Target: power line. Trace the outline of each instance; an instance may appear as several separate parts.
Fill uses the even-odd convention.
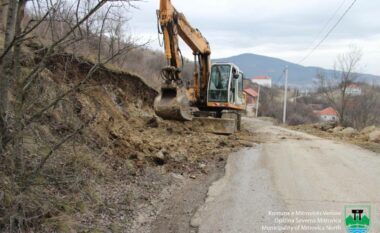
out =
[[[310,47],[317,42],[318,39],[325,30],[330,24],[337,14],[341,9],[344,5],[344,2],[345,4],[347,0],[343,0],[336,10],[334,12],[332,15],[321,29],[316,35],[314,40],[313,41],[310,45],[309,47]]]
[[[285,76],[283,76],[285,71],[285,70],[286,69],[282,70],[281,74],[279,75],[277,79],[274,80],[277,80],[273,83],[278,84],[279,84],[281,79]]]
[[[279,75],[276,79],[275,78],[273,83],[276,85],[278,85],[280,81],[282,78],[282,72],[280,76]]]
[[[299,63],[301,63],[310,57],[313,53],[328,37],[339,24],[343,19],[346,15],[351,9],[357,1],[358,0],[354,0],[350,5],[345,11],[335,24],[333,26],[322,39],[303,59],[301,59]]]

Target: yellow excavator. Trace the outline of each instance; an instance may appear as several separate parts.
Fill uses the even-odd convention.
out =
[[[209,129],[215,133],[231,134],[240,128],[241,111],[245,109],[245,96],[243,92],[243,74],[236,65],[229,63],[221,63],[211,64],[210,56],[211,50],[208,42],[203,36],[199,30],[192,27],[186,19],[184,15],[175,9],[170,0],[160,0],[160,8],[157,12],[157,16],[159,25],[159,33],[163,34],[164,45],[167,62],[167,66],[162,69],[161,74],[163,81],[160,91],[154,102],[154,107],[156,114],[164,119],[168,119],[184,121],[196,119],[205,122]],[[179,46],[179,37],[192,49],[194,57],[194,74],[192,84],[186,83],[181,73],[184,62]]]

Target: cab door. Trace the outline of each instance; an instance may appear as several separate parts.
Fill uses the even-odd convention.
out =
[[[230,90],[229,103],[236,105],[240,105],[244,104],[243,87],[243,73],[241,72],[240,71],[238,76],[234,76],[234,74],[231,79]]]

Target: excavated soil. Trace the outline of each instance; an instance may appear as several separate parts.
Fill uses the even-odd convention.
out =
[[[84,124],[84,129],[71,141],[63,145],[57,152],[58,156],[51,158],[46,166],[52,169],[45,172],[57,172],[65,173],[71,165],[70,176],[79,179],[90,180],[91,185],[74,189],[58,188],[54,185],[49,186],[49,196],[63,202],[68,206],[64,211],[58,211],[42,220],[34,229],[39,232],[50,232],[54,231],[69,232],[187,232],[191,231],[189,224],[190,218],[205,197],[209,184],[220,176],[223,172],[225,160],[228,154],[241,148],[253,146],[251,134],[245,130],[231,136],[217,135],[198,131],[200,126],[192,122],[165,121],[155,116],[152,106],[156,92],[142,81],[138,76],[124,72],[117,72],[101,67],[93,76],[71,94],[58,103],[38,121],[34,123],[26,147],[31,154],[54,144]],[[35,92],[39,97],[39,104],[34,104],[30,111],[43,108],[46,103],[68,90],[85,78],[93,64],[86,60],[72,57],[69,53],[52,57],[38,79]],[[60,174],[54,174],[60,179]]]
[[[360,131],[356,130],[352,133],[344,133],[343,128],[337,132],[338,126],[334,131],[334,126],[327,124],[309,124],[307,125],[289,126],[290,129],[299,131],[314,135],[322,138],[339,141],[357,145],[365,149],[367,149],[376,153],[380,153],[380,143],[373,141],[369,140],[369,132],[365,132],[365,129]]]

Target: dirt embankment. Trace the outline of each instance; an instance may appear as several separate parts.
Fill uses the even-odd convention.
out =
[[[295,130],[305,132],[317,136],[324,138],[333,140],[337,140],[354,144],[377,153],[380,153],[380,128],[375,126],[370,126],[363,129],[359,130],[349,127],[347,128],[326,123],[327,124],[314,124],[293,126],[289,126],[289,128]]]
[[[177,213],[182,225],[173,226],[173,216],[167,225],[174,231],[166,228],[164,232],[176,232],[187,227],[191,216],[206,194],[207,186],[224,168],[224,162],[227,154],[240,148],[253,145],[247,130],[232,136],[222,136],[196,131],[193,122],[180,122],[166,121],[155,117],[152,106],[156,91],[150,88],[137,76],[127,73],[112,71],[102,67],[77,90],[60,101],[38,121],[34,123],[24,140],[25,149],[28,153],[31,167],[40,161],[40,154],[46,151],[81,126],[86,125],[74,138],[55,151],[44,167],[39,178],[40,184],[32,187],[30,192],[21,194],[15,191],[14,184],[11,177],[0,172],[3,192],[1,213],[16,202],[30,203],[24,207],[30,216],[39,215],[28,222],[29,230],[38,232],[149,232],[166,226],[157,226],[157,222],[163,222],[161,213],[173,211]],[[29,111],[34,111],[42,108],[53,99],[68,90],[86,77],[93,64],[86,60],[75,58],[68,54],[64,54],[51,59],[35,84],[34,94],[39,98]],[[183,190],[194,193],[193,200],[184,201],[183,206],[176,206],[169,203],[180,203]],[[179,207],[186,211],[178,212]]]

